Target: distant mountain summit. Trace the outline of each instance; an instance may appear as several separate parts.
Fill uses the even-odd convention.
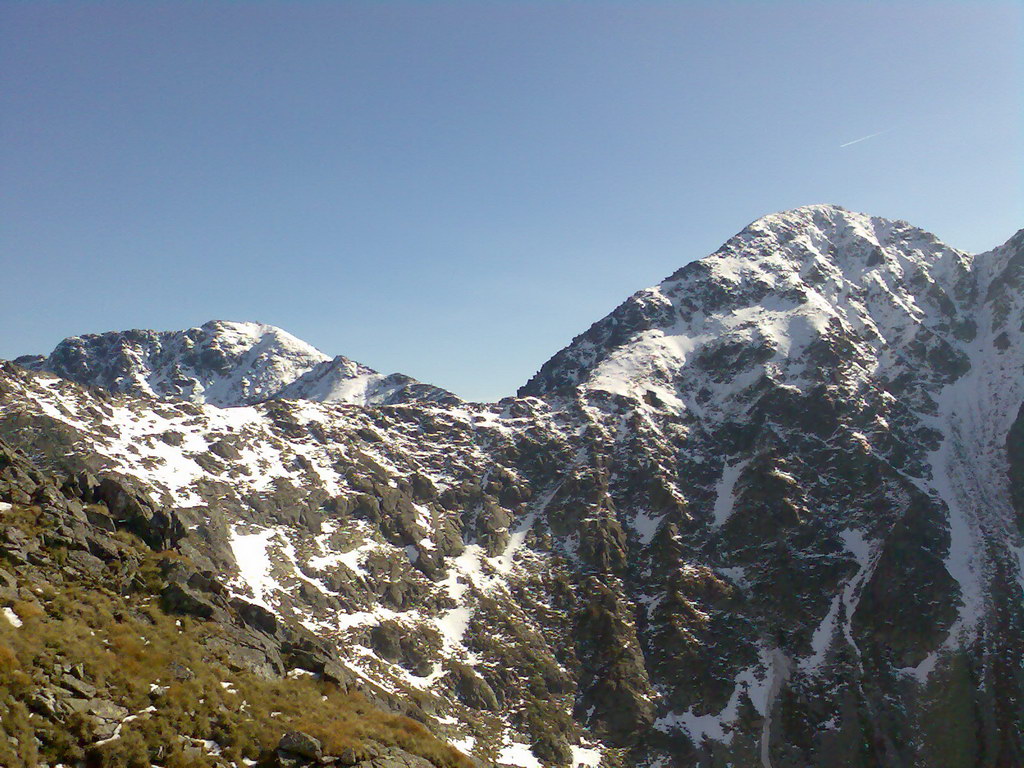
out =
[[[576,387],[639,397],[656,397],[681,409],[697,407],[695,400],[742,384],[734,375],[751,363],[778,378],[816,379],[813,350],[838,333],[849,333],[882,348],[909,341],[922,327],[943,335],[969,324],[971,307],[965,306],[972,257],[939,242],[933,235],[905,223],[854,213],[834,205],[812,205],[763,217],[742,230],[712,255],[685,265],[657,286],[637,292],[546,363],[518,394],[535,396]],[[924,344],[940,343],[933,337]]]
[[[205,403],[221,407],[247,405],[275,398],[341,402],[363,405],[379,405],[423,399],[441,402],[458,402],[458,398],[443,389],[423,384],[403,374],[384,375],[344,357],[332,358],[278,327],[252,322],[210,321],[199,327],[178,331],[129,330],[70,337],[60,342],[48,356],[24,356],[14,362],[29,369],[49,372],[84,385],[100,387],[114,392]]]

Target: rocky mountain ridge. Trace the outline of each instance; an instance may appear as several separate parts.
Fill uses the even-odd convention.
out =
[[[515,765],[957,766],[1021,764],[1024,715],[1022,558],[1024,450],[1024,231],[985,255],[962,254],[912,226],[825,206],[811,206],[763,218],[652,289],[639,292],[552,358],[516,396],[491,405],[424,397],[381,407],[283,397],[238,407],[110,393],[6,363],[0,370],[0,434],[47,467],[131,477],[180,516],[187,533],[178,547],[201,569],[233,575],[230,590],[331,643],[346,670],[394,696],[414,700],[436,732],[468,752]]]
[[[459,399],[445,390],[421,383],[403,374],[384,375],[343,356],[332,358],[277,327],[249,322],[210,321],[199,327],[180,331],[133,330],[65,338],[49,355],[27,355],[16,360],[19,365],[36,371],[47,371],[87,386],[95,386],[116,392],[209,403],[219,407],[243,406],[277,397],[365,405],[393,404],[421,399],[455,404]]]

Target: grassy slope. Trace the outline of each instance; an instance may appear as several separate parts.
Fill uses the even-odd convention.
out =
[[[242,759],[267,760],[284,732],[296,728],[319,738],[330,755],[350,746],[361,752],[373,743],[396,746],[426,758],[441,768],[463,768],[471,762],[413,720],[380,711],[359,695],[309,677],[271,681],[229,667],[208,641],[221,630],[216,624],[166,615],[159,606],[159,558],[173,555],[152,552],[139,542],[131,541],[141,561],[140,572],[146,585],[128,597],[113,593],[100,578],[70,577],[59,567],[66,553],[54,550],[48,563],[15,569],[20,599],[9,606],[20,617],[21,627],[0,616],[0,764],[9,768],[87,761],[90,766],[143,768],[157,762],[164,767],[242,765]],[[89,716],[51,717],[33,710],[32,699],[59,679],[63,667],[81,665],[84,679],[97,688],[96,697],[114,702],[138,716],[123,725],[118,738],[96,746]],[[39,508],[19,507],[0,513],[0,527],[16,526],[32,537],[40,534]],[[190,680],[175,679],[171,662],[186,666],[195,676]],[[206,747],[181,739],[210,740]]]

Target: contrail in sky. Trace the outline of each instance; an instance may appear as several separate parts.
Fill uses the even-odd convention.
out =
[[[873,133],[863,137],[839,145],[839,148],[842,148],[865,141],[872,138],[879,136],[888,132],[893,129],[890,128],[879,132]]]

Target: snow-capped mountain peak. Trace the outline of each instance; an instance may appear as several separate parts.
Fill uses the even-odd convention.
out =
[[[183,331],[128,330],[70,337],[60,342],[49,356],[25,356],[15,361],[30,369],[48,371],[76,382],[117,392],[206,403],[220,407],[247,405],[276,397],[336,401],[367,405],[415,399],[415,392],[434,400],[455,396],[396,373],[388,377],[344,357],[333,358],[278,327],[259,323],[215,320]]]
[[[816,379],[803,350],[839,334],[875,347],[874,352],[910,339],[921,325],[945,332],[953,325],[968,322],[962,308],[970,290],[971,257],[942,244],[932,235],[905,223],[853,213],[837,206],[813,205],[766,216],[750,224],[712,255],[684,266],[658,285],[638,292],[553,357],[519,393],[533,395],[580,386],[641,399],[652,397],[677,409],[695,408],[694,395],[699,392],[719,400],[781,366],[788,369],[791,380]],[[703,381],[704,372],[713,369],[712,378],[720,377],[725,364],[744,367],[744,375],[722,382]]]

